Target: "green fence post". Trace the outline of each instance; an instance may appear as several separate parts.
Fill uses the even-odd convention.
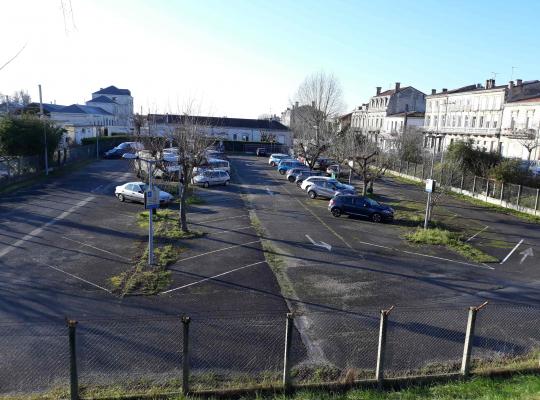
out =
[[[190,372],[189,349],[189,333],[190,317],[182,316],[183,332],[183,349],[182,356],[183,354],[182,365],[182,392],[184,396],[187,396],[189,392],[189,380]]]
[[[283,388],[286,393],[290,392],[291,386],[291,360],[290,356],[292,345],[293,316],[293,313],[287,313],[286,318],[285,342],[284,357],[283,380]]]

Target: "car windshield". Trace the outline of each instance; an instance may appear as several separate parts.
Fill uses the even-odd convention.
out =
[[[367,203],[371,206],[380,206],[380,204],[376,201],[370,198],[368,198],[366,197],[365,199]]]

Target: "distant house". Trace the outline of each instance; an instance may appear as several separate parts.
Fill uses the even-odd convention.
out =
[[[248,119],[238,118],[216,117],[199,116],[195,117],[189,117],[197,120],[209,136],[212,136],[222,140],[249,142],[253,142],[272,141],[290,146],[292,142],[290,131],[287,127],[275,120],[271,119]],[[176,125],[183,123],[185,116],[169,114],[148,114],[147,121],[146,131],[153,135],[166,135],[170,134]]]
[[[114,86],[109,86],[92,94],[92,99],[86,102],[86,105],[74,104],[67,106],[47,103],[43,103],[43,111],[46,116],[67,131],[65,140],[69,144],[80,144],[83,138],[95,137],[99,134],[107,136],[116,133],[131,133],[133,129],[133,99],[129,90],[125,89],[119,89]],[[19,112],[39,113],[40,103],[31,103]]]

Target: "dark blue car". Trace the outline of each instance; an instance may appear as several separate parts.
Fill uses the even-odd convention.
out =
[[[381,222],[385,221],[390,222],[394,220],[394,210],[390,207],[382,204],[368,197],[355,195],[338,195],[331,199],[328,205],[328,209],[332,214],[333,216],[338,217],[344,214],[346,215],[359,216],[368,218],[374,222]]]

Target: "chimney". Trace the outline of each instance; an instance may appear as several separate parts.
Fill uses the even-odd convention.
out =
[[[486,89],[490,89],[491,81],[491,79],[489,79],[485,81],[485,87]]]
[[[395,92],[398,92],[400,89],[400,82],[396,82],[395,85]]]
[[[431,95],[435,95],[436,93],[436,89],[431,89]]]
[[[444,93],[446,93],[448,91],[447,88],[443,88],[442,91]]]
[[[298,108],[299,104],[298,100],[297,102],[296,100],[294,107],[294,108]]]
[[[312,104],[311,104],[314,109],[315,107],[315,101],[312,101]]]
[[[514,81],[509,81],[508,85],[508,89],[511,89],[509,90],[513,89],[514,85]]]
[[[377,96],[380,95],[382,87],[376,87],[376,94]]]
[[[523,83],[522,79],[517,79],[516,82],[516,86],[521,86]]]

